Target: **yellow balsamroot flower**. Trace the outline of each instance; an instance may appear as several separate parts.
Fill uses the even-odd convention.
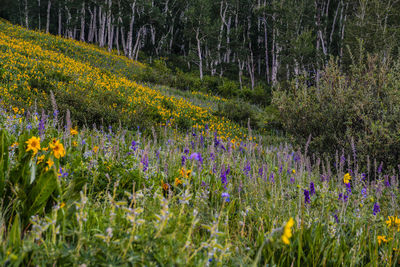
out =
[[[182,180],[181,180],[178,178],[176,178],[175,181],[175,186],[179,186],[177,185],[182,184]]]
[[[77,147],[78,145],[79,144],[75,141],[73,141],[72,144],[73,147]]]
[[[45,157],[45,155],[42,155],[38,157],[37,160],[37,164],[40,164],[42,161],[43,163],[43,161]]]
[[[393,216],[388,216],[388,220],[385,221],[387,225],[387,227],[392,227],[390,226],[397,227],[397,231],[400,231],[400,218]]]
[[[391,240],[391,238],[387,239],[386,236],[377,236],[378,243],[380,246],[382,242],[386,243],[387,242],[390,240]]]
[[[93,149],[94,152],[97,153],[99,148],[98,146],[94,146]]]
[[[347,172],[344,176],[343,180],[345,184],[348,184],[350,182],[351,178],[350,174],[348,173]]]
[[[294,225],[294,221],[292,217],[291,217],[284,227],[283,232],[283,234],[281,238],[284,243],[288,245],[289,243],[290,245],[290,240],[289,240],[292,236],[292,228]]]
[[[54,161],[52,159],[48,159],[46,163],[47,163],[48,167],[46,167],[45,171],[47,171],[54,165]]]
[[[50,148],[52,149],[54,156],[58,159],[65,156],[65,150],[63,144],[61,143],[57,140],[58,141],[53,142],[53,144],[50,144]]]
[[[26,152],[31,151],[33,151],[34,155],[40,150],[40,137],[33,137],[26,141],[27,147]]]
[[[75,129],[71,128],[70,130],[70,134],[73,136],[77,135],[78,133],[79,132]]]

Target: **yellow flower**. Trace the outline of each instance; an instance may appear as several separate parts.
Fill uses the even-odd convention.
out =
[[[78,134],[78,131],[75,129],[71,128],[70,130],[70,134],[73,136]]]
[[[47,163],[48,167],[46,167],[46,171],[54,165],[54,164],[53,160],[49,158],[46,163]]]
[[[28,145],[26,151],[27,152],[31,150],[33,151],[34,155],[40,150],[40,137],[32,137],[25,143]]]
[[[388,220],[385,221],[387,225],[387,227],[392,227],[390,226],[397,227],[397,231],[400,231],[400,218],[393,216],[388,216]]]
[[[78,145],[79,144],[75,141],[73,141],[72,144],[73,147],[77,147]]]
[[[58,159],[65,156],[65,150],[63,144],[61,143],[57,140],[56,142],[53,142],[53,144],[50,144],[50,147],[53,151],[54,156]]]
[[[20,144],[18,142],[14,142],[11,146],[11,148],[14,148],[18,146]]]
[[[377,236],[378,244],[380,245],[383,241],[384,243],[388,242],[388,239],[386,239],[386,236]]]
[[[175,181],[175,186],[179,186],[177,185],[182,184],[182,180],[181,180],[178,178],[176,178]]]
[[[296,172],[295,168],[294,170],[293,168],[292,173],[295,174]]]
[[[45,157],[45,155],[42,155],[38,157],[37,160],[37,164],[40,164],[42,161],[43,163],[43,161]]]
[[[94,146],[93,149],[93,150],[96,154],[99,148],[98,146]]]
[[[63,202],[60,204],[60,208],[62,208],[66,206],[65,202]]]
[[[18,107],[13,107],[15,108],[12,108],[15,113],[18,113],[19,110]]]
[[[348,184],[350,182],[351,178],[350,174],[348,173],[347,172],[344,176],[343,180],[345,184]]]
[[[44,151],[48,151],[49,147],[45,147],[41,149]]]
[[[286,245],[290,244],[290,240],[289,240],[292,236],[292,229],[291,229],[294,225],[294,221],[291,217],[284,227],[283,231],[282,240]]]

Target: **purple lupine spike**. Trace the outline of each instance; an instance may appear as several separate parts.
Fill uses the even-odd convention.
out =
[[[365,172],[364,174],[363,172],[361,175],[361,181],[365,182],[366,176]]]
[[[259,176],[262,177],[263,175],[263,167],[260,167],[258,171]]]
[[[137,142],[133,140],[131,144],[131,147],[130,148],[135,151],[137,150]]]
[[[271,183],[274,183],[274,174],[272,171],[269,177],[270,182],[271,180]]]
[[[186,156],[184,155],[182,155],[181,160],[181,165],[184,166],[186,161]]]
[[[311,203],[310,194],[310,192],[306,189],[304,189],[304,196],[305,204],[307,204]]]
[[[41,120],[40,120],[38,128],[39,132],[40,136],[41,135],[45,132],[45,118],[42,116]]]
[[[251,167],[249,162],[248,160],[244,168],[245,169],[243,169],[247,177],[248,175],[249,177],[249,172],[251,171]]]
[[[215,154],[214,153],[210,153],[210,157],[211,161],[215,161]]]
[[[200,136],[200,142],[201,146],[204,146],[204,138],[202,134]]]
[[[347,202],[348,198],[348,195],[343,195],[343,193],[339,193],[338,201],[339,200],[340,201]]]
[[[310,194],[312,197],[315,193],[315,187],[313,182],[311,182],[310,185]]]
[[[383,163],[382,161],[377,170],[377,171],[379,175],[382,171],[383,167]]]
[[[295,179],[292,175],[290,178],[290,183],[293,184],[295,183]]]
[[[379,213],[381,211],[380,207],[378,203],[379,202],[375,202],[373,209],[373,215],[375,215],[376,217],[377,213]]]
[[[364,187],[361,191],[362,196],[363,198],[367,198],[367,189],[365,188]]]
[[[192,141],[191,142],[191,146],[193,150],[195,146],[195,143]]]
[[[351,187],[351,183],[345,184],[346,186],[346,191],[348,195],[350,195],[352,191]]]
[[[223,164],[221,171],[220,177],[221,179],[221,183],[225,186],[227,183],[227,170],[226,172],[225,167]]]
[[[190,149],[186,148],[184,150],[184,154],[188,155],[190,151],[188,150]]]
[[[148,160],[148,156],[146,155],[145,154],[142,158],[141,162],[143,165],[143,170],[144,172],[147,171],[149,164]]]

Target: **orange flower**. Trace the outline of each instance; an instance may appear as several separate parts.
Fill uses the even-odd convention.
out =
[[[93,149],[94,152],[97,153],[99,149],[99,147],[98,146],[94,146]]]
[[[70,134],[73,136],[78,134],[78,131],[75,129],[71,128],[70,130]]]

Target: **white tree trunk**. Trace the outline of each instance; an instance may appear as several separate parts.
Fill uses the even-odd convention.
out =
[[[81,18],[80,35],[80,41],[84,42],[85,40],[85,2],[82,2],[81,14]]]
[[[200,29],[199,26],[196,30],[196,33],[197,49],[199,61],[199,65],[200,79],[203,80],[203,61],[201,47],[201,40],[199,34],[200,36]]]
[[[46,21],[46,33],[49,33],[50,19],[51,4],[51,0],[48,0],[47,10]]]

